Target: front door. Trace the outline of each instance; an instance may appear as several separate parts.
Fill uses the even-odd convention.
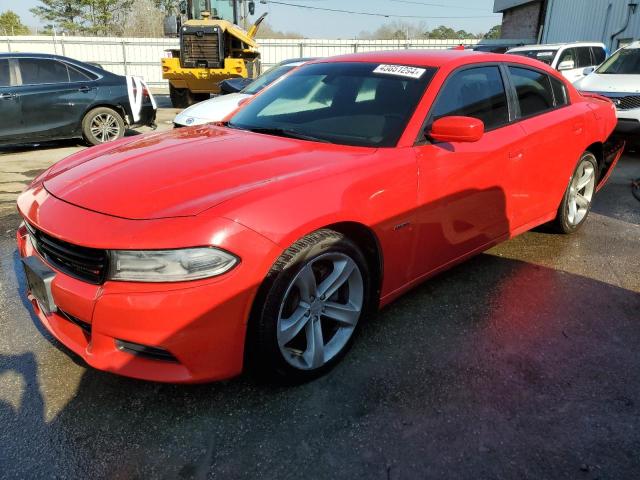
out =
[[[473,117],[484,121],[486,134],[478,141],[471,143],[458,142],[446,143],[430,142],[427,136],[424,144],[415,147],[419,173],[417,269],[414,275],[419,276],[435,270],[470,253],[482,250],[492,243],[507,236],[510,229],[512,182],[518,171],[521,152],[520,148],[524,134],[520,125],[510,123],[510,115],[503,75],[497,64],[459,70],[449,77],[435,101],[426,124],[427,133],[431,123],[441,117],[457,115]]]

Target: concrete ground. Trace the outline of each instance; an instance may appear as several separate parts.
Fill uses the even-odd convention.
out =
[[[24,149],[0,157],[4,201],[9,204],[0,219],[0,477],[5,478],[364,478],[518,478],[616,479],[640,477],[640,204],[631,194],[630,179],[640,177],[640,157],[626,156],[595,202],[593,212],[582,230],[574,236],[557,236],[540,229],[511,240],[421,285],[367,322],[349,355],[329,375],[303,386],[287,387],[265,384],[248,375],[226,382],[195,386],[162,385],[126,379],[91,369],[66,354],[24,306],[24,278],[15,252],[13,236],[19,220],[11,204],[19,185],[76,146],[63,145],[45,149]]]

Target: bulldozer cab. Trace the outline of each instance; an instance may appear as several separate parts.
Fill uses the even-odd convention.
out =
[[[208,18],[219,20],[225,20],[238,25],[238,0],[182,0],[180,7],[180,13],[188,19],[200,20]]]

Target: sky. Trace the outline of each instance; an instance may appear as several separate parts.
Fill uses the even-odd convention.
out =
[[[415,23],[424,22],[429,30],[443,24],[458,30],[462,29],[472,32],[487,32],[492,26],[501,23],[501,15],[492,13],[494,0],[278,0],[283,2],[321,8],[348,10],[359,12],[389,14],[406,16],[411,18],[385,17],[347,13],[329,12],[269,3],[263,4],[256,0],[256,17],[265,11],[269,13],[267,21],[274,29],[285,31],[297,31],[310,38],[355,38],[361,31],[373,31],[380,26],[393,20],[401,20]],[[38,0],[0,0],[0,12],[10,9],[21,15],[23,23],[33,27],[41,24],[28,10],[39,4]],[[457,18],[435,18],[437,17],[459,17]]]

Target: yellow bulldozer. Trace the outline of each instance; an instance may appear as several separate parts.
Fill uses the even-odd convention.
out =
[[[255,38],[258,29],[266,14],[262,15],[247,31],[239,26],[239,17],[242,16],[246,27],[248,14],[253,15],[255,11],[255,3],[250,0],[180,0],[177,5],[177,12],[165,18],[164,27],[165,35],[180,37],[180,49],[167,50],[168,56],[162,59],[163,78],[169,81],[171,103],[176,108],[184,108],[192,104],[206,99],[220,91],[219,83],[223,80],[236,77],[255,78],[260,72],[260,55]]]

